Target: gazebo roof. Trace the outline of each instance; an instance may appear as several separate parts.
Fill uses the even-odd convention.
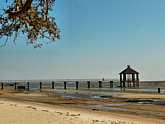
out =
[[[138,74],[140,73],[136,71],[129,66],[131,65],[127,65],[127,68],[118,74]]]

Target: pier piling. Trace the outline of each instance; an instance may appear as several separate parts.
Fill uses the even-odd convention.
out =
[[[110,88],[113,88],[113,81],[110,81]]]
[[[158,93],[160,93],[160,88],[158,88]]]
[[[2,82],[1,84],[1,90],[3,90],[3,86],[4,86]]]
[[[102,81],[99,81],[99,88],[102,88]]]
[[[42,88],[42,82],[40,82],[40,91]]]
[[[76,82],[76,90],[78,90],[79,86],[79,82],[77,80]]]
[[[87,81],[88,89],[90,89],[90,81]]]
[[[53,80],[52,85],[52,89],[55,89],[55,82]]]
[[[14,88],[16,91],[17,87],[17,83],[14,83]]]
[[[30,90],[29,83],[28,81],[27,83],[27,91],[29,91]]]
[[[64,84],[64,89],[66,90],[67,87],[65,86],[67,85],[65,81]]]

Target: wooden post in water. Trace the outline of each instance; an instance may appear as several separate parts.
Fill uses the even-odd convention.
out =
[[[5,89],[2,87],[4,86],[2,82],[1,85],[1,90]]]
[[[29,83],[28,81],[27,83],[27,91],[29,91],[30,90]]]
[[[55,83],[56,82],[52,81],[52,89],[55,89]]]
[[[42,82],[40,82],[40,91],[42,88]]]
[[[99,81],[99,88],[102,88],[102,81]]]
[[[64,84],[64,88],[66,91],[67,86],[66,88],[67,83],[65,81]]]
[[[17,83],[14,83],[14,88],[16,91],[17,87]]]
[[[77,80],[76,82],[76,90],[78,90],[79,86],[79,82]]]
[[[160,93],[160,88],[158,88],[158,93]]]
[[[110,88],[113,88],[113,81],[110,81]]]
[[[90,89],[90,81],[87,81],[88,89]]]

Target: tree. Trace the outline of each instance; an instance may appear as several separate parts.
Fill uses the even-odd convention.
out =
[[[51,11],[52,7],[55,3],[55,0],[13,0],[11,4],[7,7],[6,8],[0,16],[0,38],[5,38],[7,39],[0,44],[4,46],[7,43],[9,38],[15,43],[17,37],[20,32],[26,36],[27,38],[27,43],[33,44],[35,48],[36,47],[40,47],[44,44],[42,43],[54,42],[55,40],[60,38],[60,32],[55,21],[55,18],[49,15],[49,11]],[[6,0],[7,4],[8,0]]]

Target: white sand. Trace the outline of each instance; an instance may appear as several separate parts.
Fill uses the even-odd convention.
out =
[[[52,106],[45,105],[43,104],[19,102],[10,101],[1,99],[0,102],[0,124],[165,124],[165,120],[159,120],[150,118],[146,118],[132,115],[128,115],[116,113],[105,112],[101,112],[89,110],[81,109],[68,108]]]

